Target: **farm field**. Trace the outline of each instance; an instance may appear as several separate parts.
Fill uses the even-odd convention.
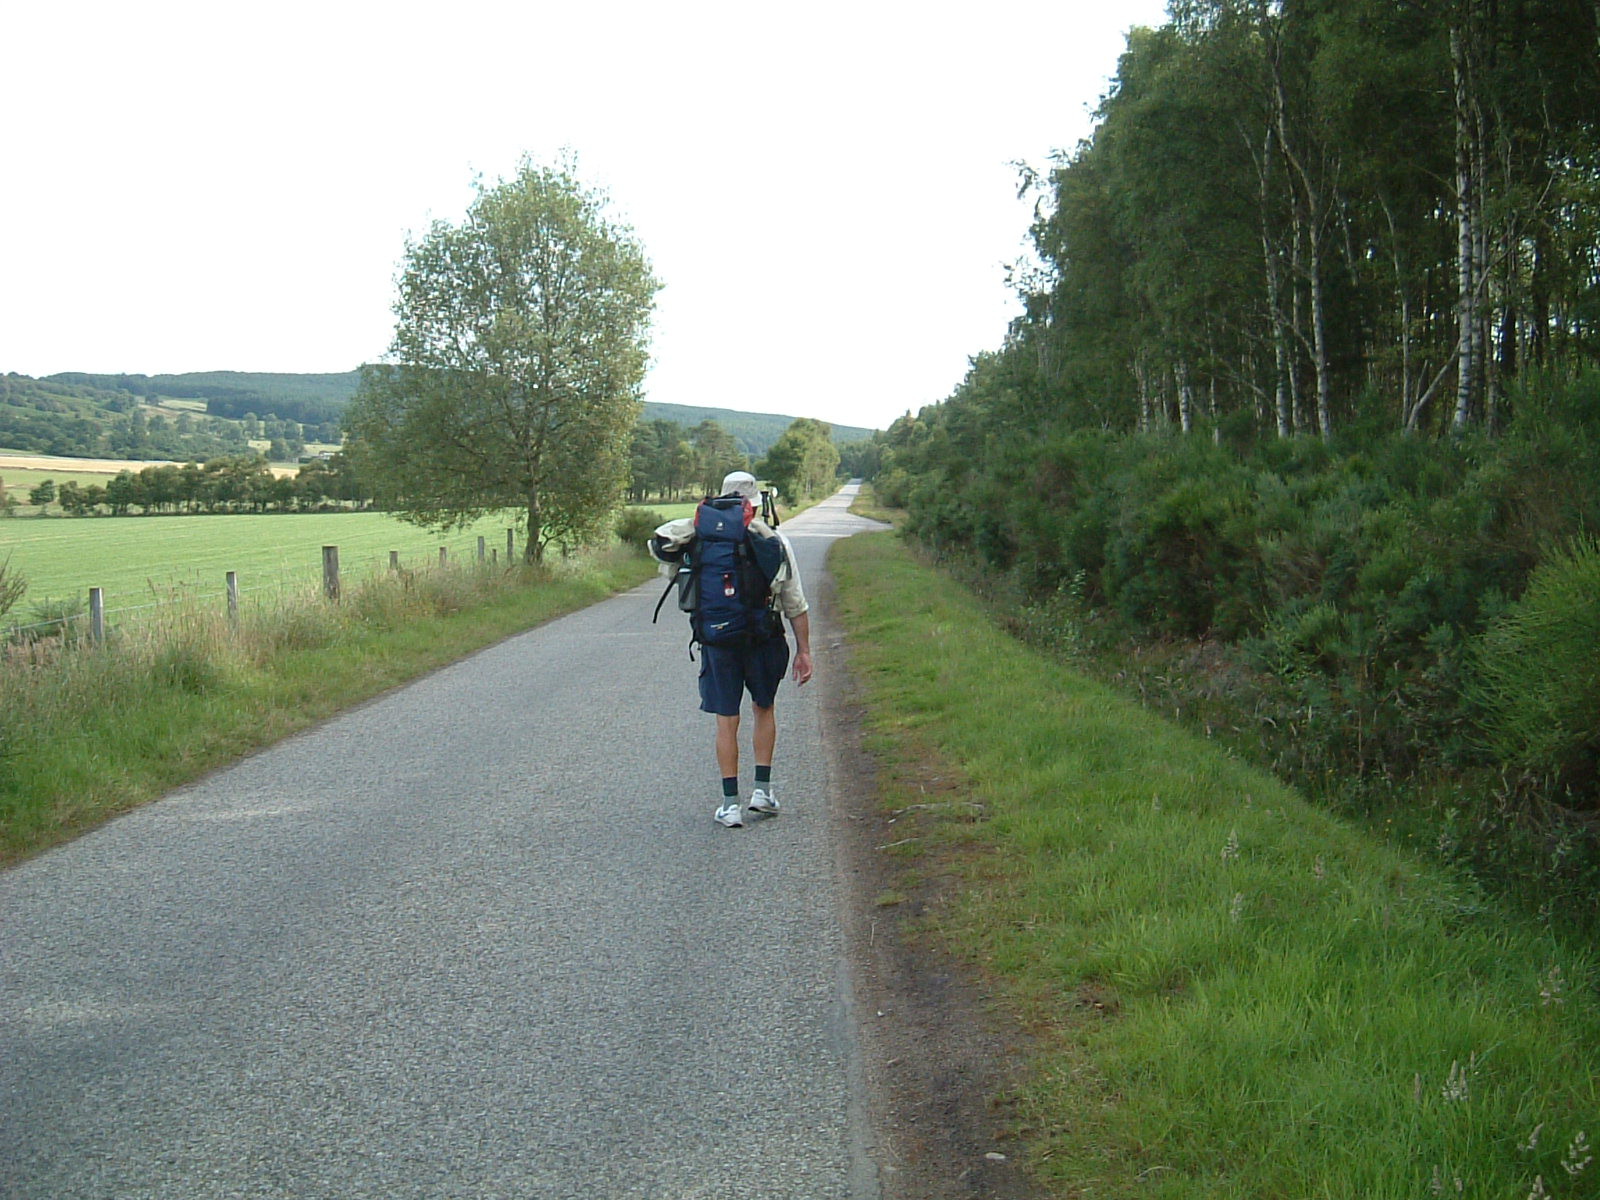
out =
[[[0,521],[0,559],[30,584],[22,603],[7,616],[8,624],[26,624],[31,608],[47,600],[86,599],[89,587],[102,587],[108,613],[186,595],[222,597],[228,570],[237,572],[242,593],[319,583],[322,545],[339,546],[341,572],[347,577],[387,568],[390,549],[399,551],[402,564],[413,569],[437,563],[440,545],[458,562],[475,561],[478,535],[504,559],[508,519],[486,518],[471,529],[442,534],[414,527],[381,513],[318,514],[210,515],[114,518],[26,517]]]
[[[103,486],[119,472],[128,471],[136,474],[145,467],[168,465],[171,460],[123,460],[50,457],[0,451],[0,480],[9,494],[18,501],[20,514],[31,514],[36,511],[28,502],[28,491],[48,479],[59,485],[70,480],[84,486],[95,484]],[[269,468],[276,477],[292,477],[298,473],[299,463],[270,463]],[[318,443],[307,445],[308,454],[324,449],[339,449]],[[257,449],[263,449],[270,443],[262,443]]]

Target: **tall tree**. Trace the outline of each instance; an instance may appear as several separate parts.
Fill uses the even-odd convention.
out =
[[[781,496],[794,500],[822,497],[832,491],[839,462],[839,452],[832,440],[831,427],[826,423],[808,418],[794,420],[772,447],[759,467],[758,473],[775,484]]]
[[[696,426],[692,433],[693,443],[699,459],[701,488],[706,496],[718,494],[722,480],[730,471],[748,469],[748,458],[735,439],[716,421],[708,418]]]
[[[576,180],[570,163],[547,168],[525,160],[514,179],[483,187],[459,227],[438,221],[420,241],[409,245],[401,276],[390,362],[366,369],[346,419],[353,456],[384,507],[417,524],[448,529],[510,507],[521,510],[527,558],[538,561],[551,541],[575,544],[606,530],[629,478],[629,450],[647,358],[649,322],[658,285],[634,233],[607,215],[606,197]]]

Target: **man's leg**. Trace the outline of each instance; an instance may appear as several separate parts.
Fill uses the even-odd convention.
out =
[[[780,810],[771,776],[777,732],[775,709],[777,691],[788,665],[789,651],[785,638],[777,637],[754,649],[751,654],[750,681],[751,700],[755,715],[753,741],[756,770],[755,787],[749,804],[752,810],[772,815]]]
[[[775,705],[766,707],[753,705],[755,721],[753,735],[754,757],[756,765],[760,767],[770,767],[773,761],[777,731],[775,712]],[[735,751],[735,764],[737,764],[737,752]],[[735,737],[737,733],[737,720],[736,718]]]
[[[742,826],[738,781],[740,711],[744,688],[742,668],[737,655],[716,647],[702,647],[702,668],[699,681],[702,710],[716,716],[716,754],[722,781],[722,800],[713,815],[718,823],[735,828]]]
[[[730,716],[716,715],[716,756],[721,775],[724,779],[738,776],[739,760],[739,745],[738,741],[741,719],[739,715]],[[757,762],[761,761],[760,747],[761,709],[756,709]],[[771,739],[769,739],[766,762],[771,762]]]

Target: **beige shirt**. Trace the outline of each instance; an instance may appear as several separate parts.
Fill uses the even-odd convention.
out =
[[[786,536],[772,529],[758,518],[751,521],[751,528],[761,535],[777,537],[784,548],[784,559],[773,582],[775,605],[782,616],[791,620],[807,612],[809,607],[795,563],[794,549]],[[665,549],[672,550],[684,545],[694,537],[694,519],[682,518],[668,522],[657,528],[656,532]],[[662,562],[658,571],[666,578],[676,574],[678,564]]]

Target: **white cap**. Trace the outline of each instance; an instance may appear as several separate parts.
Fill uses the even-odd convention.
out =
[[[721,494],[725,496],[735,494],[753,502],[759,499],[759,486],[754,476],[747,471],[735,471],[726,475],[723,481]]]

